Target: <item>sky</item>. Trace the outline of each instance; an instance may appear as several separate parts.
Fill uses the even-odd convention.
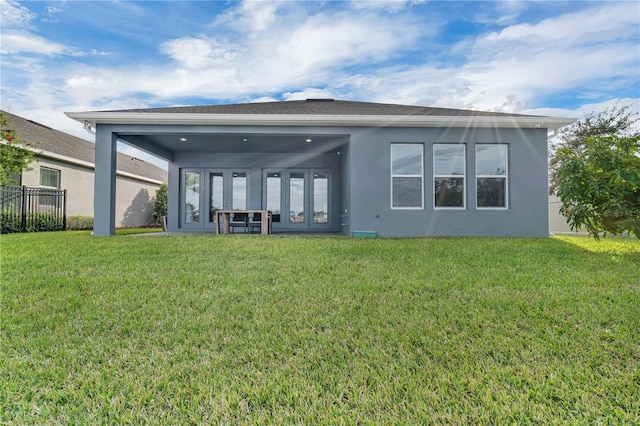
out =
[[[65,116],[63,112],[326,98],[580,118],[617,104],[640,110],[640,1],[628,1],[348,1],[26,1],[0,0],[1,22],[0,104],[2,109],[93,142],[93,136],[82,129],[82,125]],[[118,150],[163,166],[167,165],[123,145]]]

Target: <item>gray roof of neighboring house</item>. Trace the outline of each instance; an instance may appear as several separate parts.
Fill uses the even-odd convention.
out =
[[[306,99],[308,100],[273,102],[230,104],[199,106],[190,106],[100,111],[104,112],[155,113],[236,114],[280,114],[303,115],[368,115],[427,116],[444,116],[448,117],[459,116],[466,116],[475,117],[479,116],[494,117],[534,117],[528,115],[443,108],[362,102],[347,101],[328,99]]]
[[[47,126],[4,111],[6,117],[10,127],[16,131],[19,140],[37,150],[46,151],[62,155],[94,164],[95,154],[95,145],[88,141],[51,128]],[[117,168],[121,171],[160,181],[167,181],[167,172],[161,168],[137,158],[118,153],[117,162]]]

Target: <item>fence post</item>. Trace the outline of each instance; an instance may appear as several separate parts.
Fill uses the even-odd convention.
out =
[[[63,191],[63,231],[66,231],[67,221],[67,191],[65,188]]]
[[[21,222],[21,232],[26,232],[27,212],[27,186],[22,186],[22,191]]]

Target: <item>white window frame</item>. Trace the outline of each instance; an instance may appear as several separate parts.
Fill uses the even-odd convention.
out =
[[[61,170],[48,167],[40,166],[39,184],[39,188],[51,190],[60,190],[61,186]],[[39,206],[45,206],[59,208],[58,197],[46,195],[42,195],[38,197],[38,202]],[[57,186],[52,186],[42,185],[42,173],[43,171],[56,173],[57,179]],[[53,202],[48,202],[49,200],[53,200]]]
[[[390,205],[392,210],[423,210],[424,208],[424,143],[410,142],[392,142],[390,145],[390,173],[391,177],[390,184]],[[405,177],[414,178],[420,178],[421,184],[420,197],[420,206],[412,207],[395,207],[393,197],[393,182],[394,178],[407,178]],[[393,169],[393,150],[394,146],[399,146],[402,145],[420,146],[421,152],[420,171],[420,175],[410,174],[394,174]]]
[[[44,167],[40,166],[39,186],[40,188],[49,189],[59,190],[61,185],[61,172],[59,169],[55,169],[48,167]],[[57,186],[52,186],[42,185],[42,174],[43,170],[49,172],[54,172],[57,176]]]
[[[433,166],[433,178],[432,185],[433,197],[432,201],[434,210],[466,210],[466,202],[467,196],[466,192],[467,184],[467,148],[466,143],[448,143],[434,143],[432,147]],[[436,146],[440,145],[457,146],[462,146],[463,150],[463,169],[464,173],[461,175],[444,175],[436,174]],[[436,201],[435,182],[436,178],[462,178],[463,182],[462,186],[463,190],[462,198],[463,202],[463,206],[436,206]]]
[[[501,143],[479,143],[475,145],[476,155],[476,177],[475,181],[476,201],[476,209],[481,210],[508,210],[509,206],[509,144]],[[477,161],[478,157],[477,153],[479,147],[483,147],[485,146],[497,146],[504,147],[505,151],[505,171],[504,175],[482,175],[477,173],[478,167]],[[478,206],[478,178],[505,178],[505,205],[500,207],[488,206]]]

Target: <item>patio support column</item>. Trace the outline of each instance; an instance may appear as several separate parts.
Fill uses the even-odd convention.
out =
[[[94,191],[94,236],[104,236],[115,235],[115,220],[116,186],[117,146],[117,137],[113,132],[98,125],[96,129],[95,164]]]

